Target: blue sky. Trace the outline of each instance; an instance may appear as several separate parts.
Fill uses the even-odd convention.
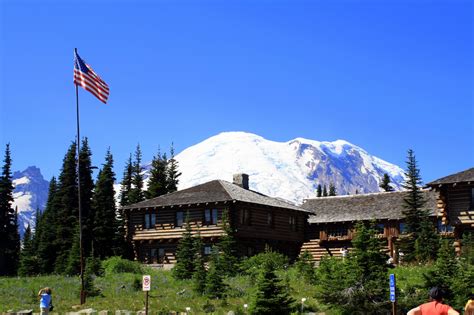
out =
[[[80,90],[81,135],[89,137],[95,165],[101,166],[106,149],[110,146],[115,158],[115,171],[120,178],[125,161],[137,144],[141,144],[145,161],[150,160],[160,145],[165,151],[173,141],[177,152],[223,131],[248,131],[276,141],[286,141],[298,137],[328,141],[344,139],[381,158],[404,167],[408,147],[415,150],[425,182],[474,166],[473,43],[473,5],[471,1],[127,1],[21,1],[5,0],[0,2],[0,141],[2,156],[6,142],[11,144],[14,170],[21,170],[32,164],[40,167],[46,179],[59,174],[63,156],[75,135],[75,90],[72,82],[73,50],[76,46],[80,54],[110,86],[111,94],[107,105],[102,104],[86,91]]]

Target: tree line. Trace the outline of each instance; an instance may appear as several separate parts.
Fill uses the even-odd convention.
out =
[[[46,207],[42,213],[38,209],[36,213],[35,232],[29,225],[26,229],[21,248],[18,231],[17,214],[12,208],[13,190],[11,166],[12,161],[9,143],[7,144],[0,182],[0,275],[30,275],[55,273],[73,275],[80,273],[79,219],[78,182],[80,183],[82,226],[82,240],[84,257],[93,258],[100,260],[113,256],[120,256],[126,258],[134,258],[130,246],[126,241],[123,213],[116,207],[114,161],[110,148],[106,152],[104,161],[94,182],[93,177],[92,153],[90,149],[88,139],[83,138],[79,154],[77,154],[77,142],[72,142],[64,157],[59,177],[53,177],[50,182]],[[142,156],[140,146],[137,145],[134,161],[130,158],[126,163],[119,197],[120,207],[175,191],[179,182],[178,164],[174,157],[174,148],[171,144],[170,158],[159,152],[153,159],[151,167],[148,188],[144,189],[143,167],[141,163]],[[79,175],[76,169],[79,162]]]

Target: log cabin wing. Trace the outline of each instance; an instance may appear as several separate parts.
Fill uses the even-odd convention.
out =
[[[136,259],[142,262],[164,264],[171,264],[175,263],[176,246],[185,230],[185,220],[188,219],[194,235],[199,235],[203,238],[205,255],[209,253],[211,246],[216,243],[223,234],[222,224],[223,212],[227,211],[230,223],[235,232],[239,255],[248,256],[262,251],[268,246],[295,259],[304,240],[304,233],[309,211],[296,206],[286,201],[270,197],[249,189],[248,184],[248,177],[244,174],[234,175],[234,183],[221,180],[214,180],[203,184],[124,207],[128,240],[133,244]]]
[[[340,256],[346,248],[352,247],[351,242],[354,236],[354,224],[359,221],[375,221],[381,239],[387,240],[386,247],[388,254],[392,257],[396,256],[394,240],[404,231],[403,214],[403,199],[406,192],[382,192],[369,194],[305,199],[302,208],[312,211],[308,219],[308,227],[305,237],[305,242],[302,247],[301,251],[309,250],[315,260],[320,260],[322,256],[328,255],[333,256]],[[435,221],[437,215],[436,206],[437,193],[424,189],[423,193],[426,201],[425,207]]]
[[[437,207],[442,219],[442,223],[448,230],[452,230],[456,237],[460,238],[464,232],[473,232],[474,228],[474,167],[466,170],[438,179],[427,184],[427,187],[439,192],[437,200]]]

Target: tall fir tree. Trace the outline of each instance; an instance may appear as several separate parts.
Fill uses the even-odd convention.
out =
[[[211,255],[211,258],[209,262],[209,267],[208,272],[206,277],[206,281],[205,292],[207,297],[214,299],[219,299],[223,298],[226,294],[227,286],[224,282],[224,276],[219,267],[222,258],[217,247],[213,247]]]
[[[103,259],[111,256],[118,252],[121,246],[117,243],[120,241],[117,237],[118,223],[116,218],[115,195],[114,186],[115,178],[115,174],[113,171],[113,157],[109,149],[106,154],[105,161],[102,168],[99,172],[93,199],[94,217],[92,232],[94,245],[94,256]]]
[[[177,279],[191,279],[194,272],[194,258],[196,254],[195,252],[194,239],[191,232],[191,226],[189,222],[189,214],[186,217],[186,229],[181,238],[178,244],[176,254],[176,259],[177,261],[173,269],[173,276]]]
[[[25,231],[23,239],[23,247],[21,251],[20,258],[20,262],[18,272],[19,276],[27,276],[36,275],[38,272],[38,262],[36,253],[34,249],[32,234],[31,229],[29,224]]]
[[[131,153],[126,163],[121,184],[120,199],[120,204],[122,207],[130,204],[131,203],[129,200],[130,194],[132,187],[132,177],[133,171],[132,158]]]
[[[193,289],[196,294],[202,295],[205,293],[206,281],[206,275],[205,262],[203,250],[203,242],[199,234],[194,241],[194,250],[195,254],[194,263],[194,269],[195,271],[192,277],[193,281]]]
[[[180,177],[182,173],[178,171],[178,163],[175,158],[174,144],[172,142],[170,150],[170,158],[167,162],[167,193],[177,191],[177,187],[179,183],[179,177]]]
[[[0,275],[12,275],[16,274],[19,254],[17,239],[19,239],[18,232],[15,222],[15,212],[12,207],[13,199],[13,189],[11,169],[11,162],[12,164],[10,149],[10,145],[7,143],[5,151],[4,163],[2,167],[2,173],[0,179]]]
[[[221,238],[218,244],[218,248],[220,253],[220,257],[219,264],[218,268],[222,275],[229,276],[233,276],[237,274],[239,270],[239,260],[237,254],[237,243],[235,239],[235,232],[232,227],[230,221],[228,209],[224,209],[222,217],[222,227],[224,231],[224,234]]]
[[[288,289],[283,285],[270,264],[268,263],[264,263],[261,271],[256,280],[255,288],[255,292],[250,305],[250,314],[268,315],[275,314],[291,314],[295,300],[290,295]]]
[[[400,240],[400,248],[404,254],[403,258],[404,262],[413,262],[419,259],[424,261],[430,259],[430,257],[421,257],[419,254],[426,253],[422,248],[427,248],[431,247],[436,236],[433,224],[430,220],[428,211],[423,207],[426,203],[421,189],[422,183],[420,173],[414,153],[411,149],[408,150],[407,167],[405,174],[406,179],[403,185],[406,191],[403,201],[403,214],[408,235]],[[420,238],[421,234],[424,236]],[[417,248],[419,249],[417,253]]]
[[[147,199],[149,199],[163,195],[168,192],[168,175],[167,166],[168,162],[167,159],[166,154],[161,155],[160,149],[156,156],[154,156],[151,165],[150,176],[148,184],[148,188],[145,194]]]
[[[390,192],[395,190],[394,189],[391,185],[390,186],[391,180],[388,174],[386,173],[384,173],[383,177],[379,186],[381,188],[386,192]]]
[[[336,196],[337,194],[336,188],[334,184],[331,182],[329,186],[329,191],[328,195],[331,196]]]
[[[141,173],[143,169],[141,165],[142,161],[142,154],[141,149],[139,143],[136,148],[135,155],[135,160],[132,166],[132,187],[129,196],[129,203],[131,204],[139,202],[144,200],[143,184],[143,176]]]
[[[80,171],[81,199],[82,232],[83,252],[86,253],[90,253],[92,246],[92,232],[94,224],[94,211],[92,204],[94,189],[94,182],[92,177],[93,169],[91,159],[92,154],[89,146],[88,139],[84,138],[81,146],[79,155]]]
[[[322,196],[325,197],[329,196],[328,195],[328,193],[326,185],[324,185],[323,188]]]
[[[36,231],[34,235],[35,241],[35,245],[38,258],[38,268],[40,274],[47,274],[53,272],[55,263],[55,258],[58,252],[56,239],[57,221],[57,215],[59,208],[58,188],[56,178],[52,177],[49,186],[47,203],[45,209],[36,226]]]
[[[74,236],[78,226],[78,206],[76,160],[76,144],[74,141],[70,146],[64,158],[61,172],[59,177],[57,193],[54,196],[59,199],[55,205],[57,207],[55,218],[56,235],[55,237],[54,246],[57,251],[54,256],[56,259],[54,265],[54,271],[58,273],[65,273],[69,256],[69,252],[73,245]]]
[[[317,187],[317,195],[318,199],[320,197],[322,197],[322,189],[321,184],[318,184]]]

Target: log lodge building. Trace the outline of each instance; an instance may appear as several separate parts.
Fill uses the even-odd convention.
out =
[[[185,229],[186,217],[191,227],[193,235],[200,235],[204,241],[204,254],[210,254],[212,245],[216,243],[223,234],[222,221],[224,210],[228,213],[229,224],[234,230],[238,246],[237,251],[240,256],[250,256],[263,251],[267,246],[294,259],[305,250],[309,251],[315,261],[319,261],[323,255],[340,256],[343,248],[350,248],[354,233],[354,224],[359,221],[375,221],[380,232],[379,237],[385,240],[387,253],[397,261],[396,239],[404,232],[403,214],[402,216],[404,192],[386,192],[361,195],[341,196],[306,199],[300,207],[280,199],[270,197],[249,189],[249,177],[245,174],[236,174],[232,183],[221,180],[216,180],[124,207],[126,221],[127,239],[132,243],[136,259],[144,263],[168,267],[176,262],[175,256],[177,245]],[[447,176],[427,184],[423,193],[427,202],[425,206],[436,224],[440,234],[460,239],[463,233],[472,233],[474,229],[474,168]],[[455,243],[457,251],[461,245],[459,241]]]

